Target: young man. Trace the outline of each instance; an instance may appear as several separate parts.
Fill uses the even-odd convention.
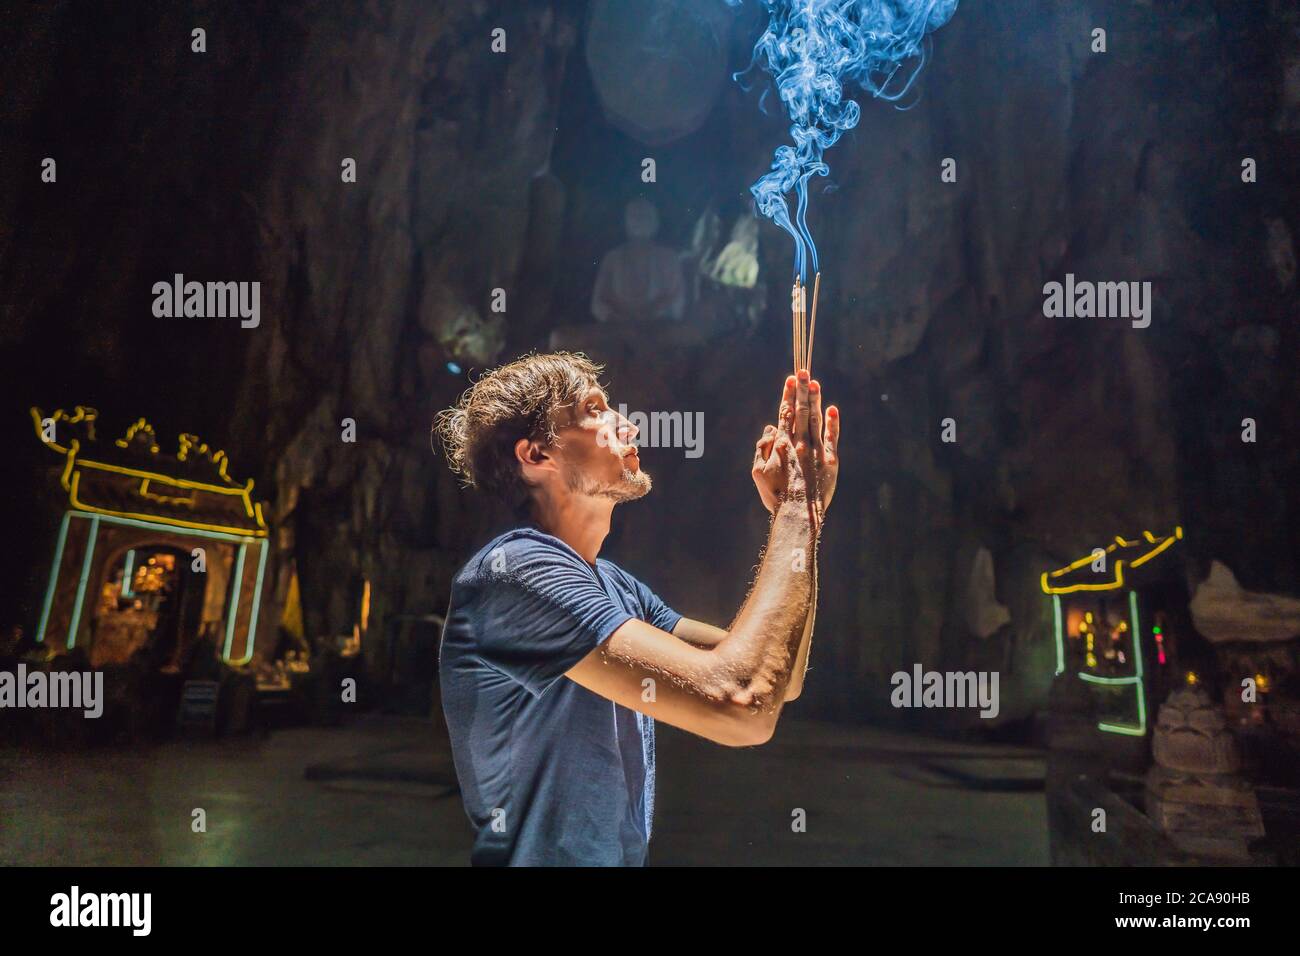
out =
[[[815,554],[818,532],[838,475],[839,412],[831,405],[823,419],[820,386],[803,371],[786,380],[776,426],[768,425],[757,444],[751,473],[763,502],[774,515],[756,582],[734,621],[726,630],[679,616],[636,578],[598,556],[615,504],[645,496],[652,481],[639,462],[632,423],[612,409],[598,379],[601,368],[579,354],[530,355],[484,375],[437,424],[451,464],[472,485],[510,500],[527,522],[484,546],[454,578],[439,663],[444,708],[466,811],[478,833],[470,860],[477,865],[643,865],[646,860],[654,800],[654,721],[659,720],[727,746],[757,745],[771,739],[784,702],[799,696],[808,655],[815,600]]]

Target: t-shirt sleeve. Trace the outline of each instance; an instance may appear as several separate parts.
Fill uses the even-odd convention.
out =
[[[515,538],[490,551],[484,559],[480,581],[483,612],[478,630],[478,649],[485,662],[523,685],[530,692],[539,697],[550,685],[606,639],[623,623],[633,617],[609,596],[582,559],[557,547],[531,538]]]
[[[644,612],[644,620],[660,629],[671,633],[683,616],[671,608],[653,591],[638,579],[631,575],[624,572],[627,577],[631,580],[636,590],[640,605]]]

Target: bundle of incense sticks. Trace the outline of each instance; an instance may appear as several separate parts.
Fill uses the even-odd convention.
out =
[[[792,290],[792,333],[795,375],[801,369],[807,370],[811,376],[811,365],[820,283],[820,271],[815,276],[812,298],[812,310],[809,316],[807,298],[807,290],[800,277],[796,277]]]

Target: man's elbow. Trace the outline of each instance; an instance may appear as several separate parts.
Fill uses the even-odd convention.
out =
[[[727,674],[717,676],[707,684],[708,689],[705,695],[709,702],[709,730],[703,735],[721,745],[733,747],[749,747],[763,745],[772,739],[784,701],[781,688],[770,681],[751,677],[742,680]]]
[[[746,725],[745,738],[744,742],[736,746],[760,746],[769,743],[775,734],[777,719],[777,714],[765,714],[750,719]]]
[[[750,747],[763,745],[771,740],[775,732],[778,714],[765,711],[755,711],[748,707],[733,702],[725,705],[730,711],[726,716],[724,726],[714,738],[715,742],[732,747]]]
[[[787,703],[799,698],[802,692],[804,682],[802,673],[795,673],[791,678],[785,690],[783,701]]]

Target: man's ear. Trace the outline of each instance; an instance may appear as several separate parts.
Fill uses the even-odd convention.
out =
[[[515,443],[514,450],[517,461],[524,466],[538,466],[544,464],[550,458],[538,442],[525,438],[521,438]]]

